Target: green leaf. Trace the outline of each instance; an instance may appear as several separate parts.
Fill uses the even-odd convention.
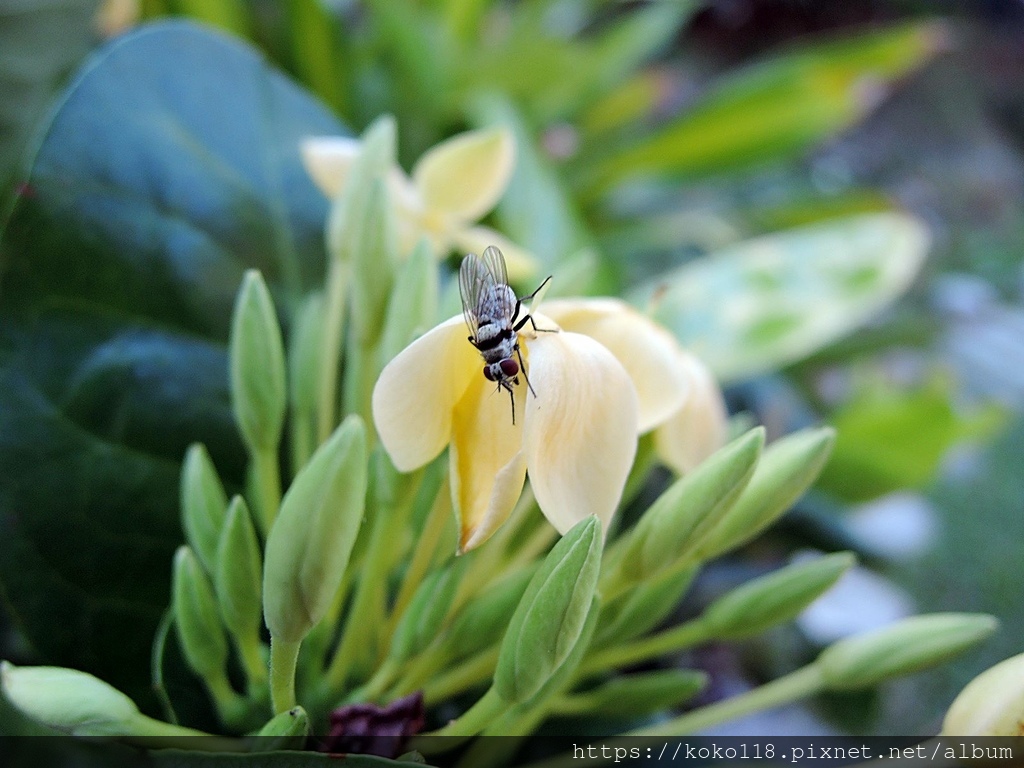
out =
[[[218,27],[242,37],[247,35],[250,25],[249,13],[243,0],[174,0],[178,11],[199,21]]]
[[[944,27],[934,23],[904,25],[845,39],[806,45],[754,65],[723,81],[698,104],[667,125],[619,151],[601,154],[596,164],[582,173],[582,188],[600,192],[629,176],[648,174],[667,174],[692,177],[729,170],[767,160],[789,156],[853,125],[875,107],[886,91],[886,84],[919,66],[945,45],[948,35]]]
[[[927,252],[930,237],[920,221],[904,214],[878,213],[840,219],[744,241],[690,263],[657,279],[634,296],[642,306],[655,296],[654,318],[672,330],[681,343],[705,362],[722,382],[736,381],[798,361],[864,324],[904,291],[915,276]]]
[[[873,388],[863,392],[839,409],[831,419],[838,433],[831,459],[823,471],[819,483],[821,488],[851,502],[865,501],[899,489],[925,486],[933,477],[946,451],[959,440],[986,436],[999,426],[1002,420],[996,408],[965,416],[954,410],[949,385],[936,381],[914,390],[902,392],[884,388]]]
[[[0,306],[0,509],[8,534],[0,539],[0,581],[19,627],[46,662],[84,669],[116,685],[145,708],[153,706],[147,675],[150,642],[169,594],[170,558],[182,537],[177,509],[179,465],[188,444],[202,441],[229,488],[242,484],[245,457],[229,411],[225,346],[233,298],[246,268],[259,267],[277,292],[278,307],[290,308],[306,287],[322,280],[324,199],[304,174],[297,148],[304,135],[345,132],[324,108],[268,66],[252,49],[206,29],[177,21],[143,28],[115,40],[91,59],[65,95],[41,138],[26,187],[0,241],[4,273]]]
[[[498,89],[515,97],[537,125],[568,119],[627,78],[672,41],[680,28],[700,4],[689,0],[675,0],[667,3],[651,3],[621,14],[590,37],[553,37],[546,16],[520,6],[513,12],[512,29],[502,46],[480,46],[467,69],[471,88]]]
[[[510,101],[494,93],[476,100],[472,110],[474,121],[478,126],[504,125],[512,130],[516,144],[516,161],[514,173],[504,194],[496,209],[496,218],[503,232],[533,255],[548,269],[558,261],[591,244],[583,221],[572,200],[552,168],[536,147],[528,126]]]

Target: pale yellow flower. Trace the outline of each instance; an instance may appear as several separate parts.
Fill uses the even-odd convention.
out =
[[[104,38],[111,38],[125,31],[138,24],[141,16],[140,0],[102,0],[95,12],[93,19],[93,26],[97,33]]]
[[[947,713],[943,723],[942,735],[970,737],[997,736],[1024,736],[1024,653],[1005,660],[983,672],[969,683],[956,698]]]
[[[661,461],[680,474],[686,474],[726,443],[729,435],[727,407],[721,390],[708,367],[695,356],[684,350],[680,350],[680,358],[688,371],[690,383],[689,395],[681,408],[671,415],[654,433],[656,451]]]
[[[655,446],[661,461],[682,475],[688,472],[726,442],[728,414],[721,391],[707,367],[695,357],[682,349],[670,333],[621,300],[608,298],[582,298],[545,301],[541,310],[565,329],[591,336],[610,350],[625,367],[640,395],[640,417],[638,426],[641,434],[654,429]]]
[[[610,351],[586,335],[563,331],[537,333],[527,324],[518,337],[534,396],[521,376],[514,387],[515,421],[508,396],[483,376],[484,360],[467,339],[467,328],[461,315],[445,321],[412,343],[384,368],[373,392],[373,415],[382,443],[398,469],[407,472],[428,463],[448,445],[452,493],[460,523],[460,550],[467,551],[483,543],[506,520],[519,497],[527,474],[542,512],[561,534],[592,513],[606,528],[618,504],[635,455],[640,407],[630,376]],[[540,329],[558,329],[552,319],[536,313],[534,320]]]
[[[409,253],[421,237],[426,237],[439,257],[454,251],[481,253],[489,244],[498,247],[505,255],[510,278],[514,281],[531,275],[537,270],[533,257],[495,230],[474,224],[494,208],[507,186],[514,166],[514,141],[508,130],[499,128],[466,132],[447,139],[426,152],[414,166],[410,178],[396,165],[388,175],[388,189],[399,229],[399,245],[403,253]],[[328,198],[334,199],[342,192],[361,145],[357,139],[340,137],[317,137],[306,139],[300,147],[307,173]]]

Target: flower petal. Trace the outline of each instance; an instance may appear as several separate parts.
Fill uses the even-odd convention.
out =
[[[538,272],[538,262],[530,253],[512,242],[505,236],[488,227],[479,226],[455,230],[450,234],[454,247],[466,253],[482,254],[488,246],[496,246],[504,256],[510,281],[517,282],[532,278]]]
[[[453,415],[452,439],[449,457],[452,493],[460,526],[460,551],[465,552],[485,542],[510,515],[521,493],[526,473],[526,461],[521,449],[525,406],[525,384],[514,385],[515,424],[513,424],[512,407],[506,392],[499,390],[478,371],[479,382],[471,383],[456,406]]]
[[[639,402],[639,431],[643,433],[665,421],[683,406],[688,393],[690,377],[688,367],[680,356],[680,347],[670,333],[624,302],[616,299],[564,299],[544,302],[539,309],[566,330],[590,336],[609,349],[626,369],[637,391]]]
[[[351,169],[360,150],[360,143],[357,139],[344,137],[324,137],[305,138],[300,145],[300,151],[303,163],[308,174],[328,199],[335,199],[342,191]]]
[[[680,352],[680,358],[688,369],[691,385],[691,392],[682,408],[655,431],[655,449],[663,462],[681,474],[690,471],[724,444],[728,436],[728,413],[721,390],[707,367],[696,357],[686,352]]]
[[[514,159],[514,142],[508,130],[500,128],[473,131],[460,134],[445,141],[428,150],[419,160],[413,170],[413,181],[425,205],[443,214],[466,223],[475,222],[494,207],[507,185],[513,169]]]
[[[636,452],[638,408],[636,392],[625,369],[605,347],[589,337],[569,332],[539,333],[530,343],[530,379],[537,396],[527,397],[523,445],[532,486],[540,508],[551,523],[563,534],[579,521],[592,514],[597,515],[606,530],[618,504]]]
[[[417,339],[386,365],[376,383],[372,398],[373,417],[383,445],[399,470],[410,471],[429,462],[441,452],[452,435],[452,411],[476,377],[482,378],[482,362],[478,353],[467,340],[467,331],[462,315],[449,319]]]

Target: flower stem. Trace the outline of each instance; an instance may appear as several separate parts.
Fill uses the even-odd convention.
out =
[[[260,448],[252,454],[253,466],[256,477],[256,485],[259,495],[259,503],[260,517],[264,534],[268,533],[276,516],[281,500],[281,484],[277,453],[275,449]]]
[[[502,571],[507,572],[533,561],[550,548],[557,536],[557,530],[551,525],[541,525],[533,533],[520,547],[513,552],[511,556],[505,563]]]
[[[218,674],[212,674],[206,677],[204,681],[213,700],[218,714],[222,722],[232,727],[238,724],[244,713],[246,706],[245,698],[233,690],[225,673],[222,671]]]
[[[460,664],[446,674],[438,677],[424,685],[424,699],[426,704],[430,706],[456,695],[485,682],[493,675],[496,666],[499,651],[499,647],[492,647],[478,654],[467,661]]]
[[[355,413],[359,415],[368,426],[373,424],[371,401],[373,387],[379,372],[376,364],[377,356],[377,345],[350,339],[350,345],[345,358],[345,380],[343,390],[343,411],[347,414]],[[375,435],[374,430],[370,429],[367,435]]]
[[[394,630],[427,571],[436,553],[437,546],[445,529],[451,520],[451,503],[448,483],[446,479],[439,489],[433,505],[416,544],[412,559],[407,570],[395,601],[388,623],[388,636],[394,635]]]
[[[686,623],[665,631],[639,640],[605,649],[592,654],[581,664],[579,678],[614,668],[634,665],[662,655],[692,647],[709,639],[710,635],[700,620]]]
[[[718,724],[760,711],[773,708],[811,696],[823,690],[825,686],[820,670],[816,664],[810,664],[778,679],[745,693],[689,712],[676,718],[650,727],[633,730],[623,735],[632,736],[679,736],[691,734]]]
[[[272,706],[275,714],[289,710],[296,705],[295,688],[295,680],[297,660],[301,642],[282,641],[272,637],[271,641],[270,682]]]
[[[291,417],[291,471],[293,478],[308,463],[314,448],[314,417],[310,412],[293,410]]]
[[[483,730],[509,706],[501,699],[492,686],[473,706],[459,717],[440,729],[423,735],[427,737],[470,737],[479,733]]]
[[[214,735],[193,729],[160,721],[137,712],[130,722],[126,734],[119,739],[146,748],[159,748],[194,749],[215,752],[238,752],[245,751],[246,747],[243,741],[227,737]]]
[[[346,292],[348,285],[348,269],[346,263],[336,258],[331,258],[327,279],[327,294],[320,364],[320,375],[318,399],[317,430],[318,444],[327,440],[336,425],[336,414],[338,373],[342,342]]]
[[[392,699],[404,696],[422,687],[428,679],[438,671],[447,661],[447,657],[442,646],[435,642],[414,660],[403,669],[403,675],[396,684],[392,686],[388,698]]]
[[[254,688],[266,683],[268,676],[267,668],[261,651],[258,632],[246,637],[236,636],[236,647],[248,681],[250,693]]]

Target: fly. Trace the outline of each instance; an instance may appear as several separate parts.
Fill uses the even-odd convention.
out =
[[[470,333],[468,339],[480,353],[486,363],[483,369],[484,377],[509,393],[512,405],[512,420],[515,425],[515,410],[513,385],[518,385],[521,372],[531,393],[536,394],[527,376],[518,340],[518,332],[529,322],[535,331],[539,330],[529,312],[518,320],[522,302],[533,298],[551,278],[547,278],[534,292],[520,300],[508,283],[507,272],[504,256],[498,248],[489,245],[480,257],[471,253],[465,257],[460,267],[459,282],[464,318]]]

